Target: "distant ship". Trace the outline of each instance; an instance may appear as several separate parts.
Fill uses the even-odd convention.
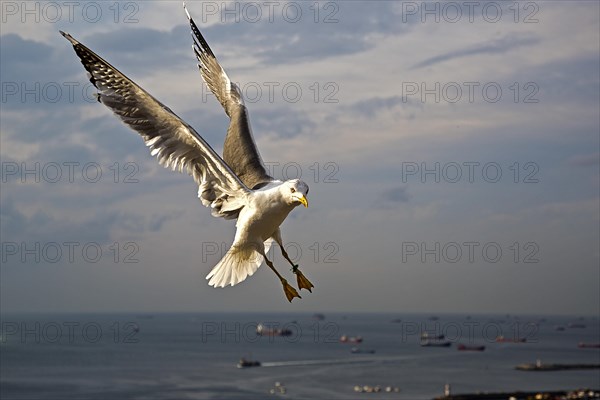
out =
[[[261,365],[261,363],[259,361],[251,360],[246,359],[242,357],[238,363],[237,366],[237,368],[241,368],[260,367]]]
[[[268,328],[266,327],[261,323],[257,325],[256,331],[257,335],[262,336],[290,336],[294,333],[291,330],[287,329],[278,329]]]
[[[526,343],[526,338],[508,338],[503,336],[499,336],[496,338],[496,342],[501,343]]]
[[[600,348],[600,343],[589,343],[579,342],[578,345],[579,348]]]
[[[312,317],[315,321],[316,320],[320,321],[325,319],[325,315],[321,313],[315,313],[315,315],[314,313]]]
[[[478,346],[469,346],[462,344],[458,344],[457,346],[457,350],[462,351],[484,351],[486,347],[482,345]]]
[[[352,347],[351,349],[351,353],[356,354],[374,354],[376,351],[373,349],[363,349],[356,347]]]
[[[360,336],[353,337],[349,337],[345,334],[341,336],[339,340],[342,343],[361,343],[363,340],[364,339]]]
[[[431,340],[427,339],[428,340],[423,340],[420,342],[420,346],[425,347],[450,347],[452,343],[448,341]]]
[[[600,364],[542,364],[540,360],[537,360],[535,364],[521,364],[516,366],[515,369],[525,371],[547,371],[570,370],[600,369]]]
[[[431,334],[427,332],[422,332],[421,335],[421,339],[423,340],[427,339],[436,340],[442,340],[446,337],[442,334],[436,335]]]

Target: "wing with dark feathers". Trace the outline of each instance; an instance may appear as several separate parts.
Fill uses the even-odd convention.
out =
[[[181,171],[185,168],[199,185],[198,195],[205,206],[211,206],[212,215],[228,219],[237,218],[240,210],[246,203],[246,196],[250,191],[219,156],[197,132],[165,106],[111,65],[68,34],[61,31],[62,35],[71,42],[84,67],[88,71],[91,83],[98,89],[97,98],[120,118],[123,122],[142,136],[152,155],[157,157],[160,164],[171,169]]]
[[[191,27],[193,42],[193,49],[197,59],[202,78],[220,103],[231,120],[225,141],[223,156],[225,161],[244,183],[248,187],[254,189],[274,180],[267,172],[254,141],[249,121],[248,113],[244,103],[242,94],[238,86],[232,82],[217,60],[211,49],[187,10],[184,2],[184,8]]]

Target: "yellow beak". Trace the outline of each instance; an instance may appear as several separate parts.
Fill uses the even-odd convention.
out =
[[[299,201],[303,204],[305,208],[308,208],[308,201],[304,195],[300,194],[300,196],[298,198]]]

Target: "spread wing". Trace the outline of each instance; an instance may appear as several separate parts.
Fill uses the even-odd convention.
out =
[[[152,155],[157,157],[160,164],[171,169],[181,171],[185,168],[199,185],[198,195],[204,205],[212,207],[212,215],[228,219],[237,218],[239,211],[246,203],[246,196],[250,191],[211,147],[194,129],[182,120],[169,109],[111,65],[68,34],[61,31],[62,35],[71,42],[84,67],[88,71],[91,83],[98,89],[97,100],[105,105],[126,124],[140,134],[151,151]]]
[[[193,42],[193,47],[198,63],[202,78],[220,103],[231,120],[225,141],[223,155],[224,160],[239,177],[247,187],[255,189],[273,180],[265,168],[253,138],[247,110],[244,104],[242,93],[237,85],[232,82],[217,60],[215,56],[187,10],[184,2],[184,8],[191,27]]]

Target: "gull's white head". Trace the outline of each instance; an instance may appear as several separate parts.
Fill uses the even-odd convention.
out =
[[[292,179],[294,180],[289,180],[283,183],[281,187],[283,192],[284,197],[290,205],[297,206],[301,204],[308,208],[308,203],[307,196],[309,189],[308,185],[304,182],[298,179]]]

